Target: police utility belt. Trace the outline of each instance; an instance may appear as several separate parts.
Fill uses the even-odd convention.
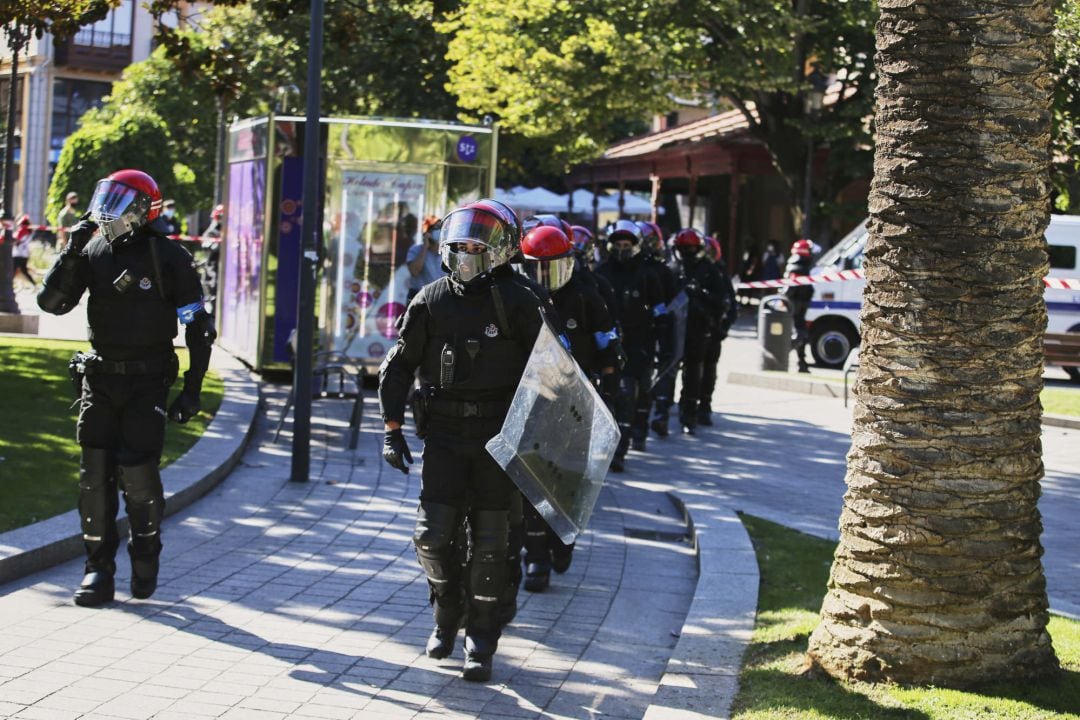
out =
[[[505,400],[481,401],[460,401],[444,399],[434,396],[427,399],[429,412],[435,415],[458,418],[491,418],[504,416],[511,403]]]
[[[142,360],[110,361],[92,353],[85,353],[81,352],[74,355],[69,364],[81,374],[89,376],[96,375],[142,375],[175,371],[178,364],[178,360],[175,355],[165,357]]]

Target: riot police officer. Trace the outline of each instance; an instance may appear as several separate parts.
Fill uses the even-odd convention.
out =
[[[656,334],[656,366],[658,374],[654,382],[653,395],[653,418],[649,425],[661,438],[669,434],[668,424],[670,409],[673,403],[675,384],[676,333],[675,320],[669,310],[655,318]],[[668,308],[679,291],[675,274],[669,266],[661,229],[656,223],[638,220],[637,224],[642,232],[642,250],[647,268],[657,276],[665,304]]]
[[[798,358],[798,373],[810,373],[805,354],[808,341],[808,331],[806,325],[806,317],[814,292],[812,285],[793,285],[785,288],[784,293],[791,301],[793,306],[793,320],[795,339],[793,346]],[[813,245],[809,239],[799,239],[792,245],[784,275],[788,278],[809,275],[812,267]]]
[[[212,320],[203,307],[200,280],[188,251],[166,238],[158,219],[162,201],[158,186],[148,174],[131,169],[118,171],[98,182],[87,214],[70,230],[69,241],[46,277],[37,299],[43,311],[62,315],[77,306],[83,293],[89,290],[88,319],[92,352],[76,355],[71,366],[83,375],[77,437],[81,450],[78,506],[87,556],[84,579],[74,595],[75,604],[94,607],[114,599],[115,555],[119,541],[117,529],[118,487],[122,490],[130,523],[131,595],[148,599],[156,589],[161,544],[160,527],[164,509],[164,495],[158,466],[164,439],[166,417],[182,424],[200,410],[199,396],[215,336]],[[186,372],[182,391],[166,411],[168,388],[176,378],[178,367],[173,345],[178,319],[185,325],[185,339],[190,352],[190,369]]]
[[[673,248],[677,259],[678,281],[689,301],[686,325],[694,330],[687,333],[683,358],[681,395],[679,401],[679,419],[684,431],[692,435],[697,425],[706,350],[714,335],[719,332],[720,323],[726,315],[728,298],[715,265],[705,258],[706,241],[702,233],[692,228],[684,228],[677,233],[673,240]]]
[[[716,324],[716,330],[706,344],[697,421],[698,425],[709,426],[713,425],[711,402],[717,379],[717,367],[721,354],[723,340],[727,337],[729,329],[737,319],[738,307],[738,299],[723,260],[721,245],[715,237],[710,236],[705,239],[708,243],[706,257],[713,262],[720,276],[721,288],[727,303],[727,312]]]
[[[648,390],[651,382],[656,341],[655,318],[666,312],[662,288],[655,274],[645,266],[641,253],[641,229],[632,220],[618,220],[608,228],[609,257],[597,267],[596,272],[610,282],[615,292],[617,312],[622,332],[622,344],[627,360],[621,372],[622,387],[616,414],[622,433],[611,467],[616,473],[624,470],[625,456],[633,439],[636,449],[645,449],[650,401]]]
[[[602,395],[611,399],[618,391],[619,378],[616,372],[619,338],[605,302],[596,286],[576,264],[574,246],[563,230],[553,226],[538,225],[527,233],[520,244],[524,262],[520,266],[523,273],[549,292],[557,313],[563,323],[573,357],[589,377],[599,384]],[[525,590],[532,592],[541,592],[549,585],[551,569],[563,574],[572,562],[573,544],[564,544],[532,505],[526,501],[524,505],[525,527]]]
[[[543,321],[540,311],[546,304],[527,280],[510,269],[509,261],[518,253],[522,227],[513,211],[495,200],[481,200],[453,211],[444,219],[439,252],[449,275],[423,287],[410,304],[400,322],[400,337],[380,367],[379,397],[385,426],[383,458],[404,473],[413,459],[401,429],[407,397],[418,372],[425,411],[423,474],[414,540],[418,559],[429,582],[435,625],[426,647],[427,656],[439,659],[451,654],[459,627],[465,622],[465,680],[488,681],[502,626],[498,610],[506,585],[509,510],[516,487],[485,449],[485,443],[499,432]],[[463,517],[469,522],[472,550],[463,569],[453,543]]]

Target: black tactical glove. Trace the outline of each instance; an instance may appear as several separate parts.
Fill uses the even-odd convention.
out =
[[[385,431],[384,437],[383,458],[390,465],[406,474],[409,474],[409,465],[414,461],[401,429],[397,429]]]
[[[90,213],[86,212],[79,220],[76,224],[69,229],[67,246],[64,248],[64,252],[69,252],[75,254],[81,253],[99,226],[89,219]]]

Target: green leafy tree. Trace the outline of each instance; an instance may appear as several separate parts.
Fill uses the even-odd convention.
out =
[[[1054,77],[1055,83],[1052,122],[1052,150],[1054,161],[1052,165],[1051,176],[1056,192],[1055,207],[1060,212],[1080,215],[1080,2],[1076,0],[1065,0],[1057,6],[1056,15]]]
[[[3,29],[11,55],[8,99],[3,125],[5,146],[0,165],[0,219],[10,220],[12,211],[12,185],[9,177],[13,162],[16,96],[15,90],[18,76],[19,58],[32,37],[50,33],[59,38],[71,36],[81,27],[104,17],[110,8],[116,4],[116,0],[0,0],[0,25]],[[11,242],[4,242],[0,248],[0,312],[19,313],[12,289]]]
[[[763,142],[787,188],[794,221],[799,219],[807,154],[814,146],[825,143],[849,156],[847,164],[831,168],[820,196],[869,171],[869,133],[861,119],[870,114],[869,93],[873,77],[870,61],[876,3],[756,0],[675,0],[658,3],[652,0],[469,0],[439,28],[450,36],[450,86],[469,119],[493,113],[508,130],[533,138],[547,138],[563,166],[593,158],[616,137],[611,118],[635,118],[670,108],[669,94],[711,96],[744,113],[752,135]],[[806,99],[811,61],[823,72],[839,79],[842,94],[818,113],[808,114]]]

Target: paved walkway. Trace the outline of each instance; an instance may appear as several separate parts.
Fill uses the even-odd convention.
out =
[[[698,589],[696,556],[687,519],[665,483],[643,478],[641,469],[607,484],[570,570],[541,595],[522,594],[519,615],[502,640],[492,683],[478,686],[460,680],[461,649],[444,662],[427,659],[421,652],[431,624],[426,587],[410,544],[420,474],[401,475],[380,461],[381,436],[370,405],[357,451],[344,450],[346,402],[317,402],[311,482],[290,484],[287,432],[278,445],[270,443],[276,411],[257,420],[256,439],[230,477],[201,501],[165,523],[161,585],[151,601],[131,601],[126,593],[127,567],[118,570],[118,601],[106,609],[82,609],[71,604],[70,593],[82,572],[75,560],[0,587],[0,716],[39,718],[362,717],[619,718],[721,717],[732,694],[742,649],[752,627],[757,570],[741,527],[728,510],[702,505],[698,539],[737,531],[729,568],[747,580],[735,594],[719,573],[720,553],[712,556],[713,577]],[[271,388],[269,405],[279,408],[284,394]]]

